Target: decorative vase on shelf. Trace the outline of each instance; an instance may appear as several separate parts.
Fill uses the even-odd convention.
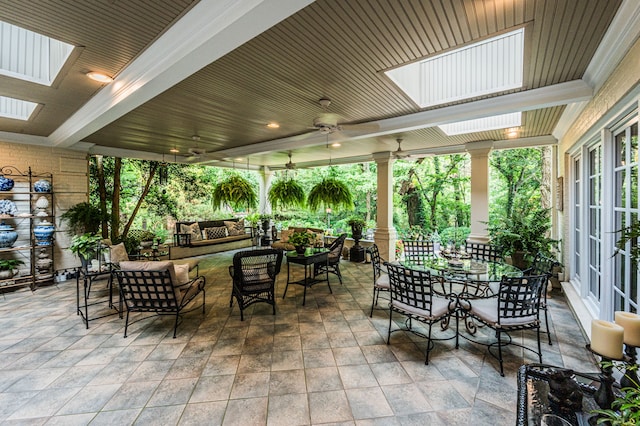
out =
[[[18,237],[18,233],[14,229],[14,228],[8,225],[4,221],[0,223],[0,248],[9,248],[13,246]]]
[[[14,186],[14,180],[3,176],[4,175],[0,175],[0,191],[10,191]]]
[[[33,188],[35,192],[51,192],[52,188],[51,182],[48,180],[44,179],[40,179],[33,184]]]
[[[36,214],[36,216],[43,217],[49,215],[46,211],[50,204],[48,198],[45,196],[41,196],[36,200],[35,205],[38,210],[39,210]]]
[[[55,229],[54,225],[46,220],[34,227],[34,234],[36,241],[36,245],[41,246],[48,246],[52,245],[53,234]]]

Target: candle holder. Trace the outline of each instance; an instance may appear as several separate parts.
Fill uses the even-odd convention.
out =
[[[602,360],[600,364],[601,373],[599,374],[600,386],[594,394],[594,399],[600,408],[605,409],[611,409],[612,404],[615,399],[615,396],[613,392],[613,384],[615,380],[613,376],[613,365],[612,361],[622,361],[625,359],[612,359],[593,350],[589,344],[585,345],[589,351],[596,355],[600,356]]]
[[[626,357],[625,364],[626,366],[624,374],[620,381],[621,388],[631,388],[640,389],[639,379],[636,372],[636,346],[631,345],[625,343],[625,353]]]

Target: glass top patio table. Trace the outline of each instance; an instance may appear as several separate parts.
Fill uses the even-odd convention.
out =
[[[429,270],[431,273],[445,276],[445,278],[452,277],[491,283],[494,282],[500,282],[503,276],[516,277],[522,276],[522,271],[516,267],[503,262],[498,262],[473,259],[449,259],[437,256],[425,256],[418,259],[406,260],[402,260],[398,263],[408,268]]]

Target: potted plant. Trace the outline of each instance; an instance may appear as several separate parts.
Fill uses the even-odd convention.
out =
[[[329,177],[324,179],[313,187],[309,193],[307,199],[307,205],[312,210],[317,210],[324,205],[327,208],[343,208],[349,210],[353,210],[353,197],[347,185],[340,181],[334,178]]]
[[[17,259],[0,259],[0,279],[8,279],[13,277],[18,271],[17,266],[25,263],[21,260]]]
[[[296,252],[299,254],[303,254],[308,246],[310,246],[315,239],[315,235],[312,233],[304,231],[297,231],[290,234],[288,242],[295,247]]]
[[[69,235],[89,233],[97,233],[100,227],[102,222],[105,218],[99,207],[94,206],[87,202],[83,202],[73,206],[61,215],[61,218],[66,221],[69,227],[68,232]]]
[[[520,214],[514,213],[512,217],[504,220],[499,223],[493,223],[488,226],[488,231],[492,244],[496,246],[502,251],[505,256],[511,256],[512,264],[521,269],[526,269],[531,261],[538,252],[548,256],[551,255],[552,248],[557,248],[559,241],[548,237],[551,226],[549,219],[549,209],[539,209],[527,214]]]
[[[349,257],[351,261],[358,262],[363,262],[365,259],[365,252],[363,247],[359,245],[359,242],[362,238],[362,231],[366,225],[366,221],[359,217],[352,217],[348,219],[347,224],[351,227],[352,233],[352,237],[354,240],[354,244],[351,248],[349,253]]]
[[[305,192],[301,185],[296,181],[290,178],[286,177],[275,182],[271,185],[268,194],[268,199],[273,209],[278,209],[296,207],[301,207],[304,205],[305,197]]]
[[[254,189],[250,182],[246,179],[238,174],[234,174],[222,180],[214,187],[212,194],[212,203],[214,208],[219,208],[224,205],[228,205],[234,209],[250,209],[257,206],[258,198]]]
[[[94,233],[83,233],[85,234],[73,236],[69,250],[73,253],[79,256],[83,268],[87,268],[89,261],[97,255],[106,251],[108,247],[101,245],[102,236]]]
[[[261,223],[263,232],[264,232],[264,236],[269,234],[270,226],[269,228],[270,222],[273,216],[270,214],[259,214],[259,219]]]

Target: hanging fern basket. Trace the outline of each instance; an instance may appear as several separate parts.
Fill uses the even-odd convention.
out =
[[[258,202],[258,197],[251,183],[240,175],[232,175],[227,178],[219,182],[214,188],[212,194],[212,202],[214,209],[218,209],[227,204],[234,209],[251,209],[256,207]]]
[[[268,199],[273,209],[291,208],[304,206],[305,198],[305,191],[299,183],[292,179],[285,177],[274,182],[270,188],[268,194]]]
[[[324,179],[313,187],[309,193],[307,199],[307,204],[311,210],[317,210],[322,207],[337,209],[354,210],[353,197],[348,187],[341,181],[330,177]]]

